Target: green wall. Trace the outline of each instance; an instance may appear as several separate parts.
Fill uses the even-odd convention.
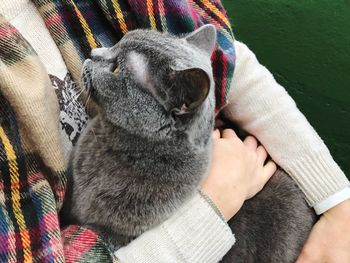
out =
[[[261,63],[271,70],[278,82],[284,86],[295,100],[302,111],[326,143],[335,159],[350,179],[350,137],[349,133],[350,127],[350,0],[223,0],[224,5],[228,11],[236,38],[246,43],[256,54]]]

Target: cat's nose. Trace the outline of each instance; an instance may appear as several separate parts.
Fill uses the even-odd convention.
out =
[[[109,53],[109,48],[101,47],[103,48],[96,48],[91,50],[91,58],[99,59],[103,58],[108,59],[109,54],[110,52]]]

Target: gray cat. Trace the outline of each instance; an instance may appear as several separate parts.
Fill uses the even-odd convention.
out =
[[[207,174],[211,158],[211,133],[214,123],[214,83],[210,58],[216,42],[216,28],[207,24],[183,38],[148,30],[137,30],[127,33],[122,40],[111,48],[102,48],[93,50],[91,56],[83,65],[82,81],[99,107],[99,113],[92,120],[79,139],[71,162],[72,182],[65,208],[71,221],[94,227],[105,237],[114,249],[124,245],[147,230],[161,223],[169,217],[185,202],[195,194],[203,177]],[[300,191],[290,179],[279,170],[263,190],[254,198],[246,202],[241,210],[229,223],[238,240],[233,248],[224,258],[222,262],[294,262],[315,220],[314,215],[306,204]]]

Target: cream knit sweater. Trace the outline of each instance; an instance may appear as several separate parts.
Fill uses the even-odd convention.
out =
[[[243,43],[235,41],[237,59],[234,74],[233,87],[229,95],[229,102],[224,110],[227,117],[236,122],[244,129],[257,138],[265,147],[275,162],[279,164],[297,183],[305,195],[310,206],[314,207],[315,211],[320,214],[350,197],[349,182],[343,172],[335,162],[325,144],[300,111],[293,100],[282,86],[277,83],[270,72],[258,62],[253,52]]]
[[[234,85],[229,96],[229,104],[223,109],[228,117],[237,122],[246,130],[257,137],[266,148],[275,161],[293,177],[306,195],[306,199],[319,214],[350,197],[349,181],[332,158],[327,148],[317,134],[297,108],[295,104],[283,87],[279,86],[267,69],[260,65],[255,56],[244,44],[236,41],[237,62],[234,74]],[[216,214],[209,204],[197,194],[168,220],[159,226],[147,232],[125,247],[115,252],[116,256],[123,262],[218,262],[234,243],[235,239],[230,229]],[[63,61],[40,16],[33,5],[27,0],[18,0],[14,1],[0,1],[0,12],[14,25],[33,47],[43,62],[49,74],[63,81],[68,73]],[[72,146],[67,135],[62,132],[62,142],[65,146],[67,157]]]

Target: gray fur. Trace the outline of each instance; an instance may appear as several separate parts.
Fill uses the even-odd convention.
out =
[[[294,263],[301,251],[303,245],[316,219],[315,213],[306,203],[303,195],[301,191],[294,182],[283,170],[279,169],[260,192],[251,199],[246,201],[241,209],[228,223],[235,235],[236,239],[236,243],[223,259],[222,263]]]
[[[129,32],[120,42],[113,47],[93,50],[92,57],[84,63],[82,81],[100,107],[98,115],[93,119],[79,139],[74,152],[70,169],[73,175],[70,194],[66,206],[70,220],[93,227],[102,233],[114,248],[120,247],[152,227],[164,221],[182,204],[195,194],[200,182],[207,173],[211,157],[211,133],[214,123],[214,85],[210,57],[216,41],[216,32],[213,26],[208,25],[202,27],[195,32],[183,38],[148,30],[137,30]],[[285,256],[296,253],[295,243],[298,249],[304,240],[311,225],[310,212],[296,186],[291,181],[282,186],[272,180],[273,187],[268,191],[267,198],[262,194],[245,205],[240,214],[230,223],[237,238],[237,244],[223,262],[237,262],[237,256],[242,255],[242,262],[279,262],[277,261],[244,260],[250,257],[259,258],[261,253],[268,254],[278,250]],[[293,223],[295,227],[292,232],[287,234]],[[282,242],[271,242],[271,238]],[[260,217],[266,217],[267,223]]]

